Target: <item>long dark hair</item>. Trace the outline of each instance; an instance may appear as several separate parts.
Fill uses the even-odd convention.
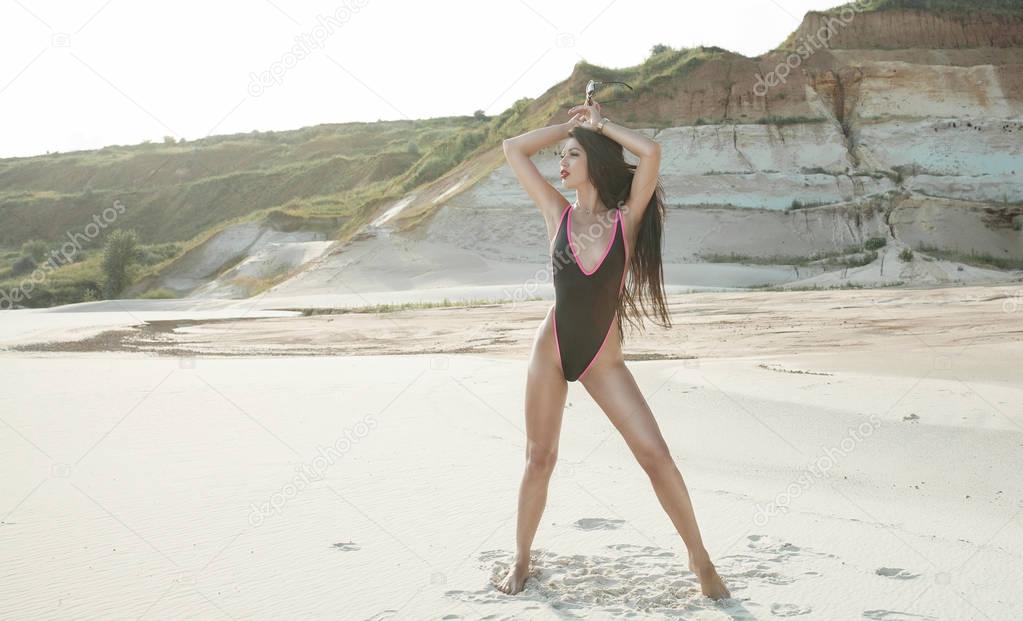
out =
[[[625,268],[629,272],[623,294],[618,303],[617,319],[621,344],[624,340],[623,316],[633,325],[643,329],[643,315],[647,315],[658,325],[670,329],[671,323],[663,291],[662,238],[665,211],[663,186],[659,180],[643,215],[630,262]],[[587,155],[587,170],[590,181],[596,189],[601,203],[612,209],[621,209],[630,194],[636,166],[625,161],[622,145],[604,135],[577,125],[568,134],[577,140]],[[652,306],[648,311],[647,302]],[[656,313],[652,317],[649,311]]]

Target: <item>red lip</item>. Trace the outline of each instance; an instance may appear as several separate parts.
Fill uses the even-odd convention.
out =
[[[560,174],[561,178],[564,178],[568,176],[569,174],[568,172],[563,170]]]

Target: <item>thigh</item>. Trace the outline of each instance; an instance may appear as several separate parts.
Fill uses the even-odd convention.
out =
[[[582,381],[585,388],[622,436],[629,448],[644,468],[656,466],[659,462],[670,459],[670,452],[654,416],[633,376],[623,362],[619,362],[592,369]]]
[[[561,426],[568,388],[560,364],[553,328],[553,306],[536,331],[528,367],[525,400],[526,431],[528,440],[527,457],[543,459],[556,457]]]

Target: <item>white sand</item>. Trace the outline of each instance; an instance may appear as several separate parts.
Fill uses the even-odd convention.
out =
[[[622,439],[578,383],[570,386],[557,468],[535,546],[534,574],[523,593],[510,598],[488,584],[513,557],[516,497],[524,451],[522,404],[528,338],[545,301],[504,311],[521,324],[502,353],[371,356],[161,357],[149,354],[0,351],[0,386],[5,397],[0,418],[0,540],[5,578],[0,582],[0,619],[40,618],[681,619],[1015,619],[1023,616],[1018,586],[1023,578],[1023,381],[1023,294],[1017,286],[963,289],[697,294],[672,298],[679,327],[632,339],[625,351],[698,358],[628,362],[661,426],[692,495],[705,541],[735,598],[717,604],[703,597],[686,567],[684,547]],[[335,338],[313,320],[360,321],[349,315],[284,318],[273,318],[204,325],[222,343],[242,343],[268,321],[325,343]],[[97,313],[23,313],[18,330],[52,329],[48,336],[88,333],[87,326],[110,321]],[[447,339],[440,309],[401,316],[361,338],[392,338],[408,320]],[[463,323],[500,314],[499,308],[463,310]],[[225,317],[235,311],[208,303],[202,310]],[[7,347],[17,340],[9,328],[0,338]],[[124,312],[145,313],[133,300]]]

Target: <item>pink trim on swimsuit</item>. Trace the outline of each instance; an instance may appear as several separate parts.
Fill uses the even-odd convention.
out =
[[[568,244],[573,255],[575,261],[580,270],[584,275],[589,276],[596,272],[603,264],[612,247],[615,235],[617,231],[617,224],[620,220],[620,210],[616,209],[616,227],[611,236],[602,257],[598,263],[591,271],[587,271],[583,266],[575,249],[572,243],[571,230],[571,215],[568,219],[568,229],[567,234],[568,240]]]
[[[553,318],[553,328],[557,351],[558,353],[558,361],[563,377],[564,375],[564,368],[561,355],[560,345],[557,333],[556,310],[556,302],[555,305],[551,308],[555,308],[555,312],[552,314]]]

